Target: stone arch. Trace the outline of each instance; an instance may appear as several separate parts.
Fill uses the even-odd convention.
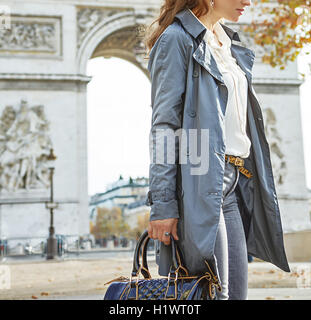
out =
[[[134,64],[145,73],[148,78],[149,76],[147,70],[147,61],[136,55],[127,48],[118,47],[101,49],[99,47],[108,39],[123,32],[132,32],[135,38],[135,42],[139,43],[140,40],[136,33],[138,26],[146,23],[145,19],[152,16],[148,11],[137,14],[133,11],[128,11],[124,12],[118,13],[106,18],[101,22],[96,25],[86,34],[77,51],[77,56],[76,58],[78,74],[85,75],[86,73],[87,64],[88,60],[97,56],[103,56],[103,55],[120,57]]]
[[[9,23],[9,30],[5,30],[6,21],[0,33],[1,42],[0,51],[0,95],[1,99],[0,112],[1,120],[10,128],[11,122],[20,112],[20,101],[28,101],[30,108],[29,119],[40,118],[43,110],[45,115],[43,121],[49,122],[52,130],[46,130],[47,137],[51,139],[57,160],[57,167],[55,171],[55,201],[60,204],[55,212],[55,229],[57,233],[75,236],[89,234],[89,201],[87,189],[86,110],[86,89],[91,77],[85,76],[88,59],[97,56],[117,56],[133,63],[146,74],[147,70],[139,53],[135,56],[132,49],[132,37],[122,45],[105,46],[112,38],[117,40],[119,35],[135,33],[135,27],[147,25],[146,21],[154,18],[160,6],[158,1],[121,1],[115,2],[82,0],[60,1],[56,7],[50,0],[38,0],[34,2],[18,1],[11,8]],[[275,113],[277,122],[267,127],[272,133],[278,133],[282,139],[283,149],[287,151],[286,157],[280,155],[279,151],[273,148],[273,138],[276,146],[280,145],[278,138],[270,135],[271,153],[280,164],[280,172],[284,169],[283,164],[284,159],[297,164],[303,157],[303,153],[299,98],[299,90],[302,80],[298,79],[296,62],[290,63],[286,69],[281,72],[264,65],[258,60],[253,84],[257,94],[261,98],[264,109],[270,108]],[[16,191],[1,190],[0,222],[0,238],[29,237],[46,238],[49,221],[49,214],[42,202],[49,198],[50,190],[40,183],[36,175],[31,175],[35,178],[29,190],[19,186]],[[304,180],[305,171],[303,163],[301,166],[289,166],[279,185],[279,198],[284,208],[283,217],[285,231],[311,230],[308,212],[308,197]],[[0,171],[0,185],[7,185],[15,175],[15,164],[19,165],[19,154],[9,155],[13,165]],[[46,173],[45,149],[42,158],[37,163],[36,171]],[[244,46],[255,48],[250,38],[244,38],[243,32],[239,32]],[[261,47],[256,48],[256,58],[260,57],[263,52]],[[240,23],[227,25],[238,31]],[[254,18],[250,15],[244,19],[246,24]],[[11,143],[8,139],[2,139],[1,144]],[[19,134],[15,137],[24,139],[25,133]],[[291,127],[285,125],[291,119]],[[293,245],[290,251],[297,251]]]

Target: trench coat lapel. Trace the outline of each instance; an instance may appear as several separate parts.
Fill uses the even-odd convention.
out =
[[[252,50],[244,46],[244,45],[241,41],[238,33],[227,26],[223,24],[219,23],[223,28],[231,40],[231,52],[232,56],[236,59],[237,63],[245,73],[248,81],[248,84],[251,85],[252,79],[252,70],[254,62],[255,56],[255,52]]]
[[[237,63],[245,73],[248,81],[249,86],[251,86],[252,80],[252,69],[254,62],[255,55],[253,51],[240,45],[236,44],[232,44],[231,47],[231,52],[232,56],[236,59]]]
[[[215,60],[208,45],[207,46],[203,39],[206,32],[206,28],[193,14],[189,9],[184,9],[175,15],[175,18],[179,19],[184,28],[198,41],[198,45],[193,54],[193,58],[215,78],[224,85],[224,80],[222,75],[218,68]],[[245,73],[250,86],[252,79],[252,70],[255,55],[254,51],[244,46],[241,41],[238,32],[221,23],[220,24],[227,34],[231,41],[231,54],[236,59],[237,63]]]
[[[193,58],[203,67],[215,78],[219,81],[224,84],[224,80],[222,75],[218,68],[215,60],[209,48],[206,44],[206,42],[202,40],[199,45],[197,49],[195,50],[193,54]]]
[[[232,40],[231,38],[231,52],[232,56],[236,59],[237,63],[245,73],[248,81],[248,84],[251,85],[252,79],[252,69],[254,62],[255,53],[251,49],[244,47],[240,41]],[[199,44],[197,49],[193,52],[193,58],[203,67],[215,78],[219,81],[224,85],[224,80],[222,75],[217,66],[217,64],[213,56],[209,47],[204,40],[201,40]],[[227,30],[221,23],[221,25],[228,34]]]

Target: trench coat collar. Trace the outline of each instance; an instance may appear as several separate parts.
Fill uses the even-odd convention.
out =
[[[193,58],[200,64],[215,78],[221,82],[221,84],[225,85],[223,77],[217,66],[217,64],[209,48],[203,39],[207,30],[206,28],[190,10],[189,8],[185,8],[176,14],[175,16],[181,23],[187,32],[189,32],[193,37],[199,41],[199,44],[193,54]],[[252,69],[255,55],[254,51],[244,46],[241,41],[238,32],[221,23],[220,24],[232,42],[230,47],[232,56],[236,59],[237,63],[245,73],[248,81],[249,86],[251,86],[252,80]]]
[[[206,29],[204,25],[196,18],[190,10],[190,9],[187,8],[182,10],[175,15],[176,18],[180,20],[185,29],[196,39],[200,36],[201,36],[201,40],[206,32]],[[231,40],[240,42],[240,38],[239,37],[238,32],[237,32],[225,25],[220,23],[228,35]],[[203,35],[200,34],[204,33]]]

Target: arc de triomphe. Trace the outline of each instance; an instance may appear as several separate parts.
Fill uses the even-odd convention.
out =
[[[161,4],[160,0],[137,1],[115,0],[111,1],[63,0],[33,0],[29,1],[15,0],[1,4],[9,11],[9,28],[0,25],[0,177],[0,238],[47,236],[49,221],[49,213],[44,204],[49,198],[48,168],[46,158],[51,147],[56,155],[54,183],[55,199],[60,205],[55,211],[55,226],[58,234],[89,234],[87,160],[87,105],[86,101],[87,85],[91,79],[86,74],[87,64],[90,58],[116,56],[130,61],[143,70],[148,78],[140,34],[140,26],[151,22]],[[310,223],[304,164],[300,113],[299,88],[301,82],[298,78],[296,62],[291,62],[285,70],[274,69],[259,62],[263,48],[253,47],[256,53],[253,85],[264,110],[266,131],[270,145],[283,223],[285,232],[298,231],[310,229]],[[251,16],[244,16],[238,24],[226,23],[238,32],[239,24],[247,23]],[[249,38],[240,33],[243,42],[247,45],[252,45]]]

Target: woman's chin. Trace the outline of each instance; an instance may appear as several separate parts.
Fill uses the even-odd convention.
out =
[[[235,16],[226,18],[225,19],[232,22],[238,22],[240,16]]]

